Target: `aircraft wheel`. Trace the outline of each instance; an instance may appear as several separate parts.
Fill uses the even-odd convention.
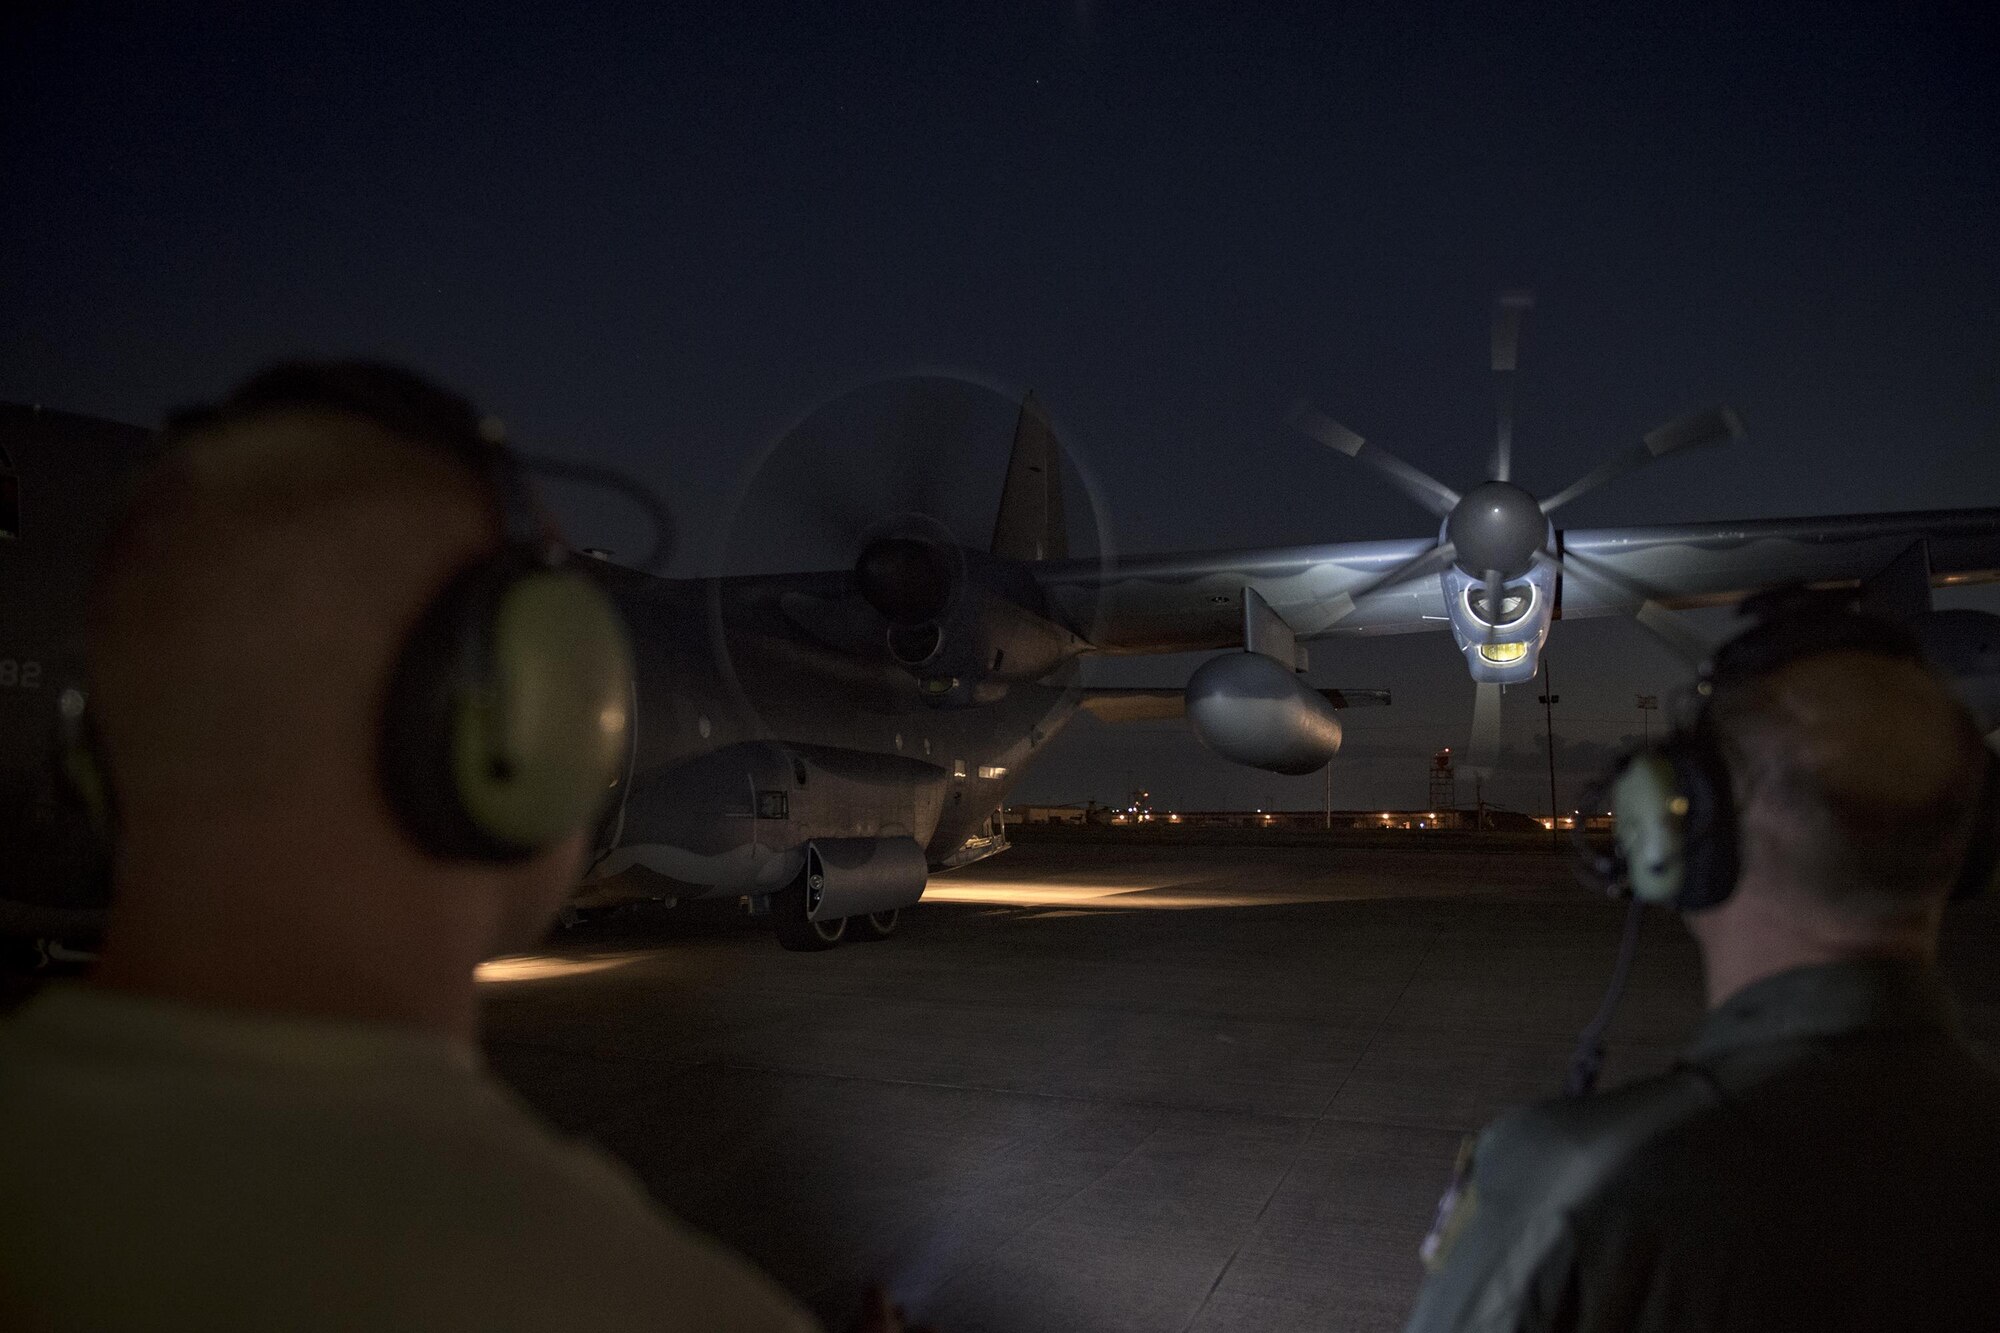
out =
[[[803,886],[794,886],[775,895],[772,904],[772,920],[779,943],[789,951],[819,951],[831,948],[842,940],[847,930],[848,918],[834,918],[815,921],[808,918],[806,896]]]
[[[864,942],[886,939],[896,931],[900,918],[900,909],[891,909],[884,912],[878,912],[849,918],[848,935],[853,940]]]

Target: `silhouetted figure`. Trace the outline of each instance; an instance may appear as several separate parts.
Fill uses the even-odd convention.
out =
[[[1502,1117],[1470,1149],[1425,1248],[1431,1271],[1409,1323],[1411,1330],[1865,1329],[1990,1327],[2000,1295],[2000,1077],[1966,1040],[1934,964],[1941,913],[1952,889],[1990,870],[1992,761],[1966,715],[1892,626],[1850,615],[1761,625],[1723,649],[1699,720],[1623,768],[1613,788],[1634,890],[1679,908],[1702,953],[1710,1014],[1671,1071],[1600,1095],[1557,1100]]]
[[[784,1293],[734,1255],[662,1215],[617,1162],[553,1133],[484,1071],[475,1040],[475,965],[537,939],[573,882],[608,779],[604,755],[623,747],[629,662],[610,604],[565,563],[519,480],[468,405],[410,376],[376,366],[282,366],[170,432],[105,551],[90,604],[88,717],[116,813],[115,899],[101,965],[87,984],[51,988],[0,1028],[0,1325],[10,1329],[811,1329],[815,1323]]]

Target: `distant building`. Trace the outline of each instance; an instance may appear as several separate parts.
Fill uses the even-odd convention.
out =
[[[1405,831],[1474,830],[1482,821],[1486,831],[1528,832],[1548,829],[1548,816],[1534,816],[1493,806],[1411,810],[1165,810],[1135,800],[1122,807],[1086,805],[1032,805],[1009,808],[1004,814],[1009,825],[1105,825],[1113,827],[1219,827],[1306,830],[1364,830]],[[1587,828],[1609,827],[1608,817],[1597,816],[1586,819]],[[1570,828],[1573,818],[1564,815],[1562,827]]]
[[[1089,821],[1092,807],[1077,805],[1032,805],[1008,808],[1004,813],[1006,822],[1011,825],[1065,824],[1082,825]]]

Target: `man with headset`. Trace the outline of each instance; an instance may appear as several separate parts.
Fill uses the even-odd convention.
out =
[[[1934,963],[1946,898],[1984,884],[1995,867],[1995,762],[1969,719],[1898,627],[1809,595],[1759,606],[1757,624],[1722,649],[1698,686],[1696,714],[1662,744],[1631,755],[1612,778],[1620,878],[1637,898],[1679,909],[1701,952],[1710,1012],[1692,1044],[1668,1073],[1596,1096],[1573,1095],[1501,1117],[1468,1147],[1423,1251],[1430,1273],[1408,1324],[1411,1330],[1992,1327],[2000,1302],[2000,1078],[1963,1035]]]
[[[607,1157],[554,1136],[482,1070],[475,1042],[475,964],[535,940],[573,882],[629,727],[630,650],[609,599],[567,564],[509,459],[462,400],[384,366],[284,365],[250,380],[222,405],[176,420],[103,553],[88,614],[88,693],[63,700],[80,733],[71,766],[105,801],[116,836],[115,898],[101,964],[89,984],[50,988],[0,1028],[0,1323],[12,1328],[519,1328],[808,1330],[814,1321],[744,1262],[656,1211],[635,1181]]]

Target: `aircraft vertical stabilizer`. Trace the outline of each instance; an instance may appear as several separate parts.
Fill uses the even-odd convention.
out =
[[[1025,561],[1060,560],[1069,556],[1062,494],[1061,450],[1039,401],[1030,391],[1022,401],[1004,489],[991,546],[993,555]]]

